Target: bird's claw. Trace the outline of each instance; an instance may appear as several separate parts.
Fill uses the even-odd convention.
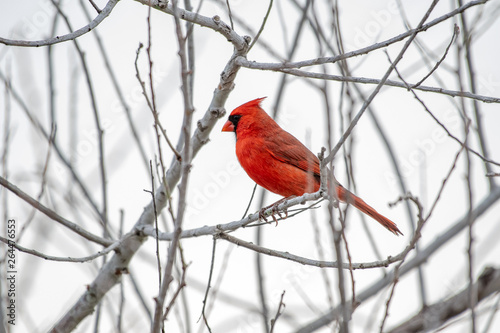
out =
[[[278,223],[278,220],[275,215],[276,214],[278,215],[280,219],[286,219],[288,216],[288,212],[286,207],[284,210],[285,216],[284,218],[278,208],[279,204],[281,204],[281,201],[270,206],[263,208],[259,211],[259,220],[263,220],[267,223],[268,223],[267,218],[265,213],[270,207],[271,209],[271,216],[276,224],[277,227]]]
[[[262,220],[263,220],[267,223],[268,222],[266,217],[265,212],[266,211],[268,207],[264,207],[266,208],[262,208],[259,212],[259,221]]]

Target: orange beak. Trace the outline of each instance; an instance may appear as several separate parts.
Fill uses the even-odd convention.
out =
[[[221,131],[224,132],[224,131],[227,132],[234,132],[235,128],[233,123],[232,122],[228,120],[224,125]]]

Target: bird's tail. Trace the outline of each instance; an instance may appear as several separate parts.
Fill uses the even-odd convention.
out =
[[[370,206],[360,198],[355,195],[343,187],[339,184],[336,185],[337,195],[339,200],[347,203],[352,205],[365,214],[371,217],[377,221],[390,231],[396,235],[403,235],[401,231],[397,228],[396,224],[384,216],[378,213],[375,209]]]

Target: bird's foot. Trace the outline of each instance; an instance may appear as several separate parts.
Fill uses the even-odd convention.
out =
[[[259,212],[259,221],[262,220],[266,222],[266,223],[268,222],[266,216],[265,211],[270,207],[266,207],[262,208]]]
[[[284,210],[284,216],[283,218],[282,212],[279,211],[278,206],[294,196],[290,197],[284,198],[278,201],[273,204],[263,208],[259,211],[259,220],[264,220],[267,224],[267,217],[265,213],[267,210],[271,208],[271,213],[270,215],[273,219],[276,224],[277,227],[278,224],[278,220],[275,215],[277,214],[278,215],[280,219],[286,219],[288,216],[288,212],[286,207]]]
[[[270,215],[276,224],[277,227],[278,223],[278,219],[275,215],[277,214],[281,220],[288,217],[288,213],[286,209],[284,211],[285,215],[284,218],[282,214],[278,209],[278,205],[280,204],[274,204],[263,208],[259,211],[259,220],[264,220],[267,224],[268,222],[267,217],[265,212],[271,208],[271,213]]]

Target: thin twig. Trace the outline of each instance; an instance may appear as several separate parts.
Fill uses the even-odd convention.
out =
[[[327,63],[331,63],[369,53],[375,50],[389,46],[415,34],[426,31],[430,28],[439,24],[444,21],[461,13],[474,6],[485,4],[489,0],[478,0],[474,1],[471,1],[462,6],[451,11],[433,20],[414,29],[405,32],[397,36],[381,42],[373,44],[364,48],[330,57],[323,57],[295,62],[291,62],[268,64],[269,66],[268,70],[275,70],[299,68],[309,66],[313,66]],[[241,66],[252,68],[250,62],[246,65]]]
[[[413,201],[416,205],[418,209],[418,216],[419,222],[415,231],[412,239],[409,246],[416,246],[418,240],[421,236],[421,231],[424,225],[429,219],[431,217],[432,213],[438,202],[447,182],[450,178],[452,174],[455,169],[458,159],[464,149],[463,145],[457,153],[450,169],[448,173],[443,180],[441,186],[431,207],[428,214],[423,218],[423,208],[421,204],[418,199],[409,194],[401,198],[401,199]],[[381,324],[380,328],[380,332],[382,332],[388,314],[390,302],[394,294],[395,288],[399,278],[400,268],[404,261],[408,253],[406,253],[399,264],[395,266],[394,273],[394,282],[391,291],[390,295],[386,302],[386,308],[385,315]],[[472,210],[468,213],[472,214]],[[470,220],[469,224],[473,222]]]
[[[72,180],[76,183],[91,206],[97,215],[101,217],[101,213],[95,201],[92,197],[89,190],[84,183],[81,176],[78,173],[71,160],[66,157],[57,142],[53,142],[53,147],[59,158],[63,163],[71,174]],[[37,129],[47,142],[50,140],[50,133],[45,129],[41,123],[35,116],[21,97],[20,93],[10,83],[7,86],[13,98],[19,105],[33,126]],[[7,80],[0,68],[0,79],[7,83]]]
[[[163,159],[163,155],[158,127],[160,122],[158,115],[158,110],[156,104],[156,98],[155,91],[154,87],[153,70],[152,48],[152,40],[151,17],[151,6],[149,6],[148,9],[147,23],[148,41],[146,52],[148,60],[149,78],[150,100],[149,106],[154,118],[154,127],[156,135],[158,155],[159,161],[161,166],[162,174],[162,178],[160,178],[163,183],[165,183],[165,176],[166,170],[165,165]],[[179,153],[175,151],[167,137],[168,144],[174,152],[179,157]],[[143,93],[145,97],[147,95],[145,87],[143,85]],[[141,81],[139,76],[139,72],[136,68],[138,80]],[[162,130],[166,138],[166,132],[162,129]]]
[[[454,28],[451,40],[446,48],[444,53],[441,58],[435,65],[427,75],[422,78],[422,79],[412,86],[412,88],[415,88],[419,86],[429,77],[435,72],[440,65],[445,59],[448,53],[450,48],[458,35],[460,31],[457,25],[455,25]]]
[[[323,268],[338,268],[339,266],[338,262],[325,261],[310,259],[299,256],[286,252],[266,248],[240,239],[222,232],[216,235],[217,237],[259,253],[292,261],[305,265]],[[403,252],[397,255],[388,257],[386,260],[362,263],[342,263],[340,267],[344,269],[350,269],[352,265],[352,270],[363,269],[369,269],[374,268],[387,267],[392,263],[400,261],[403,255]]]
[[[11,124],[12,104],[11,91],[9,87],[11,83],[10,78],[10,64],[6,67],[8,68],[8,72],[7,76],[4,81],[4,106],[3,124],[2,147],[2,153],[1,160],[2,172],[1,176],[5,179],[9,179],[9,156],[11,143],[11,139],[14,131]],[[3,221],[8,221],[9,217],[9,213],[8,196],[7,192],[2,191],[3,193],[3,202],[2,200],[3,208]],[[4,303],[0,301],[0,307]]]
[[[132,120],[131,108],[126,100],[118,79],[113,68],[113,62],[109,56],[104,43],[98,30],[95,30],[93,34],[96,41],[107,71],[116,94],[123,108],[123,111],[125,115],[131,132],[140,154],[144,167],[149,171],[148,160],[144,147],[141,141],[133,119]],[[86,18],[89,20],[91,19],[90,15],[84,3],[85,0],[80,0],[80,5]]]
[[[468,299],[468,306],[470,310],[470,332],[476,333],[477,329],[476,307],[477,299],[476,291],[474,290],[473,231],[473,220],[472,216],[473,204],[473,199],[471,177],[471,172],[472,168],[470,155],[470,151],[467,146],[469,139],[471,121],[467,114],[467,111],[464,99],[460,99],[460,110],[462,114],[463,123],[464,139],[463,149],[465,147],[465,180],[466,186],[468,211],[467,215],[468,219],[467,266],[467,271],[468,285],[467,289]],[[467,25],[463,12],[460,17],[464,34],[463,41],[465,48],[467,69],[468,71],[471,90],[475,93],[475,74],[469,47],[471,37],[468,32]],[[483,154],[487,155],[487,149],[485,144],[483,135],[480,111],[479,105],[473,100],[473,108],[475,116],[478,139],[482,150]],[[463,83],[461,66],[458,64],[456,72],[457,81],[462,91]],[[461,46],[457,46],[457,57],[460,63],[461,57],[464,50]],[[490,189],[494,186],[494,182],[492,178],[488,178]],[[485,164],[486,172],[491,170],[489,165]],[[458,4],[461,5],[461,0],[457,0]]]
[[[282,68],[284,69],[272,69],[272,70],[296,76],[322,80],[331,80],[336,81],[369,84],[383,85],[407,89],[406,85],[400,82],[388,79],[384,81],[378,79],[359,77],[354,77],[337,75],[311,72],[294,69]],[[422,86],[422,85],[415,88],[421,91],[437,93],[454,97],[463,97],[488,103],[500,103],[500,98],[498,97],[486,96],[464,91],[453,90],[445,89],[440,87]],[[238,58],[237,63],[243,67],[267,70],[264,63],[252,62],[245,59]]]
[[[340,229],[336,227],[335,222],[334,208],[336,204],[333,198],[329,200],[328,210],[329,212],[329,224],[331,231],[333,240],[333,244],[335,252],[335,257],[337,261],[337,280],[341,311],[338,320],[340,333],[348,333],[349,329],[350,313],[354,310],[355,302],[353,301],[350,307],[347,303],[343,265],[343,256],[341,243],[342,241],[342,230],[345,225],[342,220],[342,215],[339,216],[340,222]],[[347,264],[349,270],[352,272],[352,263]]]
[[[120,280],[120,292],[119,305],[119,309],[117,319],[117,329],[118,333],[122,333],[122,325],[124,312],[125,300],[126,299],[124,289],[124,282],[123,278],[121,282]],[[124,215],[124,211],[125,210],[121,209],[119,210],[120,216],[120,222],[119,226],[118,237],[122,238],[123,236]]]
[[[409,91],[411,91],[417,101],[423,106],[425,110],[435,121],[447,134],[451,138],[453,139],[470,152],[474,154],[484,161],[488,163],[494,164],[500,166],[500,163],[487,159],[478,152],[467,145],[466,142],[463,142],[451,133],[447,128],[433,113],[426,105],[420,97],[416,93],[413,88],[413,86],[407,83],[396,69],[396,71],[399,77],[403,82],[406,86]],[[387,57],[389,55],[386,53]]]
[[[228,12],[229,20],[230,20],[231,28],[232,29],[234,30],[233,18],[232,17],[231,7],[229,1],[230,0],[226,0],[226,4]]]
[[[320,233],[320,229],[319,227],[314,209],[310,211],[311,219],[311,224],[313,228],[314,239],[314,243],[318,252],[318,256],[320,261],[325,261],[325,252],[324,247],[321,241]],[[320,272],[324,283],[327,296],[328,303],[330,307],[333,307],[333,299],[332,288],[327,270],[321,270]]]
[[[157,142],[160,159],[161,164],[163,173],[165,173],[165,167],[162,162],[162,152],[160,142],[160,138],[159,133],[161,132],[165,140],[179,162],[182,158],[181,155],[175,148],[168,137],[166,131],[159,120],[154,100],[154,93],[152,93],[152,97],[150,98],[147,92],[146,86],[144,82],[141,77],[140,72],[138,65],[138,61],[141,50],[144,44],[140,43],[136,52],[136,57],[134,62],[136,71],[136,77],[140,84],[141,85],[142,93],[146,100],[148,107],[153,114],[154,122],[154,126],[156,133]],[[154,91],[153,86],[153,80],[151,76],[152,70],[150,70],[150,88],[152,92]],[[152,63],[151,58],[149,60],[149,65],[151,69]],[[150,57],[150,52],[148,52],[148,57]]]
[[[477,90],[476,85],[476,74],[473,59],[473,51],[470,46],[473,39],[473,34],[469,31],[465,13],[461,12],[459,16],[463,32],[462,40],[465,51],[465,63],[469,81],[470,91],[475,94]],[[474,114],[476,133],[480,148],[481,148],[481,155],[485,157],[485,159],[489,159],[489,151],[485,137],[485,133],[481,109],[481,105],[476,100],[472,100],[472,105]],[[494,178],[487,178],[490,188],[490,189],[496,186]],[[486,173],[492,172],[491,165],[488,163],[483,163]],[[458,5],[462,7],[462,0],[457,0]],[[472,317],[473,323],[475,323],[474,317]]]
[[[2,177],[0,177],[0,185],[6,188],[33,207],[41,212],[51,219],[63,225],[74,232],[87,239],[91,241],[104,246],[108,246],[113,245],[114,241],[100,237],[89,232],[83,229],[78,225],[74,223],[69,221],[58,214],[54,211],[48,208],[42,204]]]
[[[254,256],[255,260],[255,279],[257,286],[258,296],[260,311],[261,322],[263,327],[263,332],[269,332],[269,312],[267,304],[267,293],[265,289],[266,285],[264,279],[263,258],[257,251]],[[262,229],[258,227],[255,231],[255,242],[257,246],[261,245],[263,236],[262,235]],[[260,198],[258,206],[263,208],[268,192],[262,187],[260,193]],[[267,220],[264,221],[267,223]]]
[[[263,21],[258,31],[249,47],[249,52],[259,39],[260,36],[263,31],[270,14],[271,8],[272,10],[273,0],[270,0],[268,8],[266,13],[264,16]],[[231,26],[233,26],[232,17],[231,18]],[[227,0],[228,4],[228,9],[229,7],[229,3]]]
[[[56,135],[56,128],[54,123],[53,125],[49,141],[46,155],[44,164],[41,175],[41,181],[40,190],[35,200],[38,202],[41,202],[46,190],[47,178],[47,174],[49,167],[49,163],[51,155],[52,148]],[[24,233],[28,228],[33,220],[35,216],[37,209],[33,208],[27,218],[16,238],[17,242],[21,241],[21,239]]]
[[[352,131],[357,124],[359,120],[387,80],[389,76],[402,58],[405,53],[418,33],[418,29],[422,27],[434,8],[437,3],[437,0],[434,0],[429,8],[420,21],[415,32],[411,34],[409,38],[406,42],[396,58],[384,75],[376,87],[364,103],[363,105],[356,115],[352,120],[349,126],[344,133],[336,145],[325,159],[324,163],[330,163],[333,159],[338,151],[346,140],[350,135]]]
[[[400,262],[396,265],[393,271],[393,280],[390,293],[386,301],[384,315],[382,321],[380,325],[380,333],[384,332],[384,326],[387,319],[389,315],[389,311],[390,305],[395,293],[396,287],[399,281],[400,270],[406,258],[410,251],[403,251],[406,252],[404,256]],[[415,247],[417,243],[421,236],[421,231],[426,221],[423,218],[423,208],[418,198],[412,196],[409,194],[404,197],[405,200],[409,200],[415,203],[417,207],[418,211],[418,220],[417,227],[410,242],[410,246],[406,249],[411,249]]]
[[[414,270],[413,269],[425,263],[437,251],[446,244],[463,230],[468,227],[469,221],[468,217],[464,216],[454,223],[450,228],[439,235],[430,243],[418,253],[409,260],[399,269],[399,278]],[[394,271],[390,271],[380,279],[374,282],[358,294],[357,298],[359,302],[363,302],[375,295],[379,293],[381,289],[394,282]],[[312,332],[328,324],[337,318],[339,314],[340,307],[336,306],[323,315],[313,321],[304,325],[294,332],[301,333]],[[472,213],[472,217],[474,221],[491,208],[500,200],[500,187],[495,189],[486,196],[482,200],[474,209]]]
[[[73,43],[79,56],[85,76],[93,113],[96,130],[99,162],[99,167],[101,182],[102,210],[100,211],[100,215],[102,222],[103,232],[106,237],[110,237],[108,229],[108,221],[107,212],[108,206],[107,183],[104,147],[104,131],[101,125],[100,114],[97,106],[97,102],[93,86],[91,75],[83,52],[78,41],[74,38]],[[69,31],[73,30],[69,19],[65,14],[57,3],[53,0],[51,1],[59,13],[66,24]]]
[[[211,287],[211,282],[213,275],[213,270],[215,262],[215,258],[216,244],[217,238],[214,236],[213,238],[212,253],[210,268],[208,280],[206,287],[204,298],[202,302],[203,304],[201,315],[204,321],[205,325],[210,333],[212,332],[209,323],[208,325],[208,320],[207,316],[205,312],[209,291]]]
[[[186,285],[186,278],[187,266],[184,260],[182,246],[179,244],[178,248],[179,250],[182,263],[182,271],[180,279],[179,284],[170,301],[165,310],[162,320],[165,321],[168,317],[168,315],[170,311],[173,307],[178,297]]]
[[[455,318],[464,313],[469,309],[468,304],[469,294],[468,287],[457,292],[449,292],[451,294],[424,308],[416,315],[388,331],[391,333],[406,333],[411,332],[434,331],[446,331],[445,323],[451,319]],[[495,293],[497,296],[500,289],[500,269],[486,266],[481,274],[474,283],[474,289],[479,301],[484,301],[491,298]],[[491,322],[488,322],[483,328],[482,332],[493,332],[490,328]],[[493,315],[498,308],[498,301],[493,307]]]
[[[158,230],[158,216],[154,191],[155,187],[154,176],[152,164],[152,162],[150,159],[150,167],[151,187],[151,191],[145,190],[143,191],[150,193],[152,197],[154,216],[154,224],[156,229]],[[158,232],[156,232],[155,242],[156,246],[156,262],[158,274],[158,289],[160,290],[161,285],[162,281],[161,264],[159,249],[160,249],[158,237]]]
[[[100,14],[102,11],[93,0],[88,0],[91,4],[94,9],[95,9],[98,14]]]
[[[342,239],[344,240],[344,244],[347,258],[348,262],[349,272],[351,280],[351,293],[352,303],[354,307],[357,307],[356,295],[355,286],[355,281],[353,272],[352,259],[349,249],[348,243],[347,240],[345,233],[345,221],[344,217],[341,212],[340,207],[339,209],[339,219],[342,223],[342,227],[340,231],[341,233]]]
[[[275,326],[278,319],[281,316],[282,312],[282,306],[283,308],[286,306],[283,301],[284,296],[285,294],[285,290],[284,290],[281,295],[280,300],[277,311],[275,316],[271,321],[270,333],[273,333],[274,331]]]
[[[492,173],[488,173],[487,172],[486,177],[500,177],[500,173],[496,172],[498,173],[490,172]]]
[[[177,213],[177,217],[174,223],[174,236],[168,250],[167,259],[164,272],[164,280],[162,283],[161,289],[156,299],[156,305],[152,331],[154,333],[159,333],[162,322],[162,308],[165,300],[166,294],[172,280],[172,270],[183,224],[186,205],[187,188],[191,166],[192,153],[191,130],[192,117],[194,110],[192,103],[191,93],[189,89],[189,72],[186,51],[186,38],[183,34],[176,0],[172,0],[173,11],[173,15],[179,51],[178,50],[181,72],[181,79],[182,85],[181,89],[184,105],[184,117],[182,127],[184,134],[184,146],[181,164],[181,182],[179,186],[179,199]]]
[[[306,3],[300,9],[300,19],[295,30],[292,44],[290,48],[287,53],[287,60],[292,59],[294,55],[298,48],[300,39],[304,31],[303,27],[306,21],[309,8],[312,2],[311,0],[306,0]],[[275,120],[278,116],[280,106],[288,79],[288,75],[282,75],[282,76],[278,85],[278,90],[275,96],[275,102],[272,108],[272,116]]]
[[[232,253],[234,249],[234,245],[227,246],[227,248],[223,256],[221,265],[217,279],[212,287],[211,285],[211,296],[210,301],[208,305],[204,304],[205,308],[205,316],[208,318],[215,304],[217,297],[219,293],[222,282],[228,267],[229,267],[229,258]],[[200,328],[199,333],[203,332],[203,328],[201,325]]]
[[[251,204],[253,200],[257,187],[257,184],[255,184],[253,188],[251,196],[248,204],[242,217],[242,220],[246,215],[247,217],[247,214],[251,206]]]
[[[119,241],[113,242],[105,248],[91,255],[83,257],[66,257],[54,256],[43,253],[36,250],[27,248],[20,245],[16,243],[13,243],[6,238],[0,236],[0,241],[6,244],[11,244],[17,249],[22,252],[51,261],[62,262],[73,262],[80,263],[93,261],[95,259],[103,256],[113,251],[119,247],[123,239]],[[125,237],[130,237],[126,235]]]

